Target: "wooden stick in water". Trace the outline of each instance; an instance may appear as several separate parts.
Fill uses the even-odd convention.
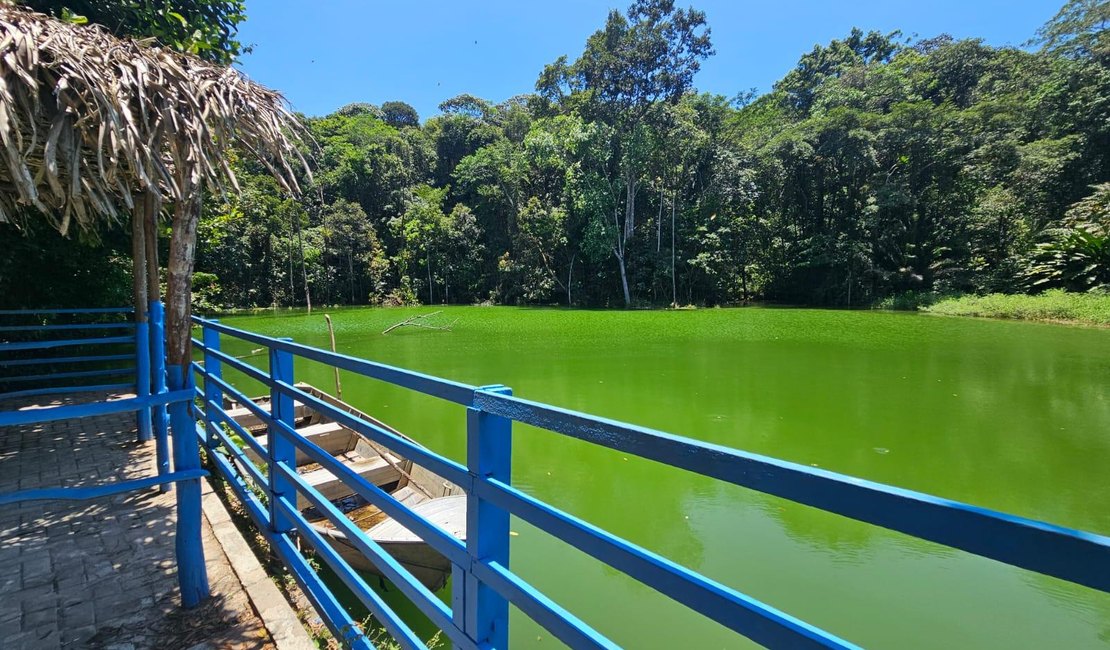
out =
[[[329,314],[325,314],[324,317],[327,323],[329,333],[332,353],[336,353],[336,342],[333,325]],[[339,370],[339,367],[333,367],[334,371],[335,384],[336,388],[336,397],[342,400],[342,393]]]

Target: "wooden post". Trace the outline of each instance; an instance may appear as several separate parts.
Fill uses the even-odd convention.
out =
[[[293,529],[294,523],[276,504],[282,500],[291,510],[296,511],[297,494],[290,480],[276,469],[276,463],[283,462],[291,469],[296,469],[296,450],[287,433],[278,426],[270,426],[267,436],[270,490],[269,498],[270,524],[273,531],[283,533]],[[294,384],[294,356],[286,351],[269,348],[270,379],[275,382],[283,382],[290,385]],[[273,419],[294,430],[295,424],[294,400],[291,396],[271,386],[271,414]],[[288,337],[277,340],[292,341]]]
[[[467,462],[469,473],[477,479],[490,478],[511,483],[511,420],[486,413],[472,406],[467,411]],[[464,630],[478,646],[502,649],[508,648],[508,601],[493,589],[482,583],[472,573],[466,572],[464,585],[453,584],[453,592],[461,589],[464,593],[461,600],[453,600],[453,607],[463,607]],[[493,561],[509,568],[509,512],[481,499],[473,489],[467,492],[467,551],[475,561]],[[477,390],[511,396],[511,389],[503,386],[486,386]],[[457,610],[452,613],[457,621],[459,614]]]
[[[219,332],[205,324],[203,328],[203,342],[205,347],[204,358],[204,366],[206,374],[212,377],[222,378],[221,361],[212,351],[220,351],[220,337]],[[203,411],[205,415],[205,427],[207,446],[210,450],[220,444],[217,436],[212,432],[209,425],[213,423],[208,410],[213,403],[217,409],[223,409],[223,396],[222,391],[215,381],[205,378],[205,406]],[[213,324],[219,320],[211,320]]]
[[[325,314],[324,317],[326,321],[329,333],[331,346],[331,352],[337,353],[336,342],[333,325],[329,314]],[[333,368],[334,372],[334,378],[336,390],[336,396],[338,399],[342,399],[342,392],[339,369],[338,366]]]
[[[180,179],[184,195],[175,205],[167,278],[166,335],[166,368],[169,387],[173,390],[193,389],[191,366],[192,359],[190,310],[191,304],[191,281],[195,251],[195,238],[200,206],[200,188],[192,188],[193,192],[185,192],[184,179]],[[199,479],[179,482],[176,489],[177,517],[176,546],[179,578],[184,608],[194,607],[204,601],[209,595],[201,536],[201,492]],[[173,430],[173,455],[175,471],[200,468],[199,444],[194,420],[186,402],[177,402],[170,407],[170,414]]]
[[[200,479],[179,481],[176,491],[177,520],[176,524],[175,545],[179,583],[183,608],[195,608],[208,598],[210,594],[201,535],[201,492]],[[173,432],[174,471],[200,469],[199,445],[195,422],[189,411],[189,402],[181,401],[172,404],[169,409]],[[188,365],[171,364],[167,366],[168,383],[173,390],[193,389],[192,374]]]
[[[148,307],[146,266],[145,229],[145,197],[137,194],[132,214],[133,302],[134,306],[136,373],[135,380],[137,397],[149,397],[151,387],[149,329],[147,314]],[[151,407],[146,407],[136,412],[138,437],[138,442],[145,442],[153,439]]]
[[[199,189],[195,189],[175,203],[167,273],[166,337],[167,365],[188,368],[191,362],[191,282],[195,257],[197,223],[199,219],[200,202]]]

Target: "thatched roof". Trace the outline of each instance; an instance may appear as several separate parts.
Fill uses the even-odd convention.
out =
[[[200,188],[222,191],[225,181],[238,188],[227,160],[227,150],[235,145],[257,156],[288,191],[299,191],[290,162],[305,166],[296,149],[302,130],[280,94],[250,81],[237,71],[149,44],[118,38],[98,27],[73,25],[8,4],[0,4],[0,158],[0,221],[19,222],[36,209],[64,233],[74,224],[86,230],[105,220],[114,221],[127,215],[135,194],[148,191],[168,202],[195,199]]]

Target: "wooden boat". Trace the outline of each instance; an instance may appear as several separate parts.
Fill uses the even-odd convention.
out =
[[[403,458],[316,410],[298,402],[295,406],[295,427],[298,433],[319,446],[370,482],[387,492],[414,512],[463,541],[466,535],[466,498],[462,489],[409,459]],[[316,463],[298,447],[296,457],[297,471],[307,483],[319,491],[428,588],[434,591],[443,587],[451,573],[451,563],[416,535],[356,494],[330,471]],[[298,506],[315,530],[355,569],[381,575],[380,571],[327,519],[302,494],[298,494]],[[264,422],[244,405],[228,401],[225,407],[230,417],[254,435],[264,448],[268,432]],[[311,385],[298,383],[299,389],[361,419],[417,444],[391,427]],[[250,447],[244,446],[245,454],[256,463],[265,463]],[[270,397],[266,396],[251,400],[269,411]]]

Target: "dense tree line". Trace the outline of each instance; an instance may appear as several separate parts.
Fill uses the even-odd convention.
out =
[[[576,60],[561,58],[540,71],[534,93],[495,103],[467,94],[447,100],[423,123],[411,106],[399,101],[345,106],[330,116],[306,118],[315,170],[307,200],[286,200],[263,170],[237,165],[244,194],[231,200],[210,196],[199,231],[196,294],[202,307],[336,304],[471,303],[605,305],[729,304],[755,299],[823,305],[867,305],[885,297],[921,293],[1098,289],[1110,283],[1110,6],[1102,0],[1070,0],[1026,48],[988,46],[978,39],[914,38],[858,30],[806,54],[769,94],[726,97],[696,92],[692,78],[713,49],[704,13],[663,0],[636,0],[626,12],[613,11]]]

